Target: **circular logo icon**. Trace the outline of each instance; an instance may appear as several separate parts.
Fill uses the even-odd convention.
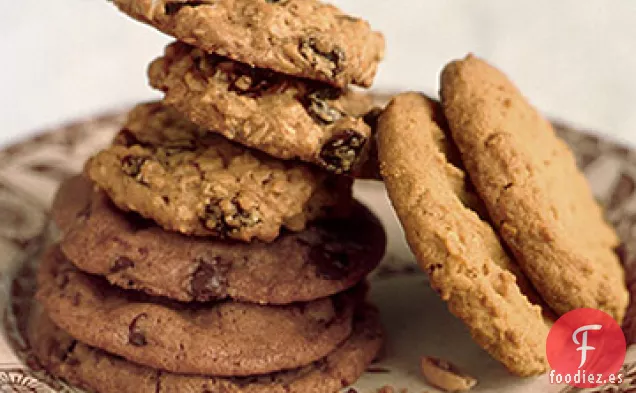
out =
[[[547,338],[546,352],[549,363],[552,369],[549,374],[550,382],[559,384],[564,383],[581,388],[587,388],[594,387],[608,383],[621,383],[623,377],[618,373],[624,361],[626,353],[626,342],[625,337],[618,323],[608,314],[600,310],[588,308],[581,308],[567,313],[560,317],[552,327]]]

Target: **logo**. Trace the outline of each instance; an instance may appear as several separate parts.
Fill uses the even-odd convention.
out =
[[[608,314],[599,310],[588,308],[583,308],[568,312],[558,319],[549,332],[546,347],[547,358],[552,369],[549,375],[551,383],[560,384],[565,383],[575,387],[584,388],[596,387],[608,383],[621,383],[624,377],[618,373],[624,361],[626,352],[626,341],[623,333],[617,322]]]
[[[593,350],[597,349],[591,346],[588,346],[588,330],[601,330],[603,325],[594,324],[596,325],[586,325],[581,327],[573,332],[572,339],[575,344],[581,344],[581,346],[577,347],[577,351],[581,351],[581,362],[578,368],[582,368],[585,364],[587,359],[587,351]],[[582,342],[578,342],[577,335],[582,332]]]

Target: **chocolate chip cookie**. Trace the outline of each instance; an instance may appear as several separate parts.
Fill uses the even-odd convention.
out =
[[[167,47],[164,56],[156,60],[150,65],[148,73],[151,85],[165,93],[164,103],[173,106],[199,126],[218,133],[245,146],[260,150],[281,159],[298,159],[316,164],[334,173],[351,173],[365,157],[365,145],[370,136],[370,128],[362,118],[372,107],[372,98],[364,94],[341,90],[306,80],[290,77],[263,69],[254,68],[217,55],[207,54],[200,49],[177,41]]]
[[[556,136],[551,124],[538,113],[504,74],[481,59],[470,55],[464,59],[446,65],[441,78],[441,92],[444,109],[454,139],[458,146],[467,169],[501,236],[514,253],[520,265],[548,304],[560,314],[582,307],[602,309],[620,322],[624,315],[628,300],[623,271],[613,249],[619,242],[614,230],[604,220],[602,212],[594,198],[583,174],[578,170],[572,153],[563,141]]]
[[[528,297],[538,299],[532,287],[506,252],[489,223],[478,215],[483,211],[462,168],[456,149],[445,133],[445,123],[439,104],[417,93],[404,93],[394,98],[380,118],[378,129],[378,148],[381,171],[391,200],[403,227],[409,244],[422,268],[428,273],[431,284],[448,304],[450,311],[466,323],[475,341],[515,374],[522,376],[538,374],[547,371],[548,365],[545,353],[548,325],[543,318],[540,306],[532,304]]]
[[[366,87],[371,85],[379,63],[384,56],[384,38],[380,33],[372,31],[367,22],[345,14],[335,7],[316,0],[204,0],[200,1],[184,0],[114,0],[115,4],[124,12],[136,19],[149,24],[179,40],[198,47],[209,53],[215,53],[249,65],[295,76],[322,81],[342,88],[351,83]]]
[[[351,334],[353,309],[364,296],[364,288],[358,287],[334,297],[286,306],[265,306],[235,302],[222,302],[193,304],[172,302],[162,298],[154,298],[139,292],[122,290],[109,284],[103,278],[80,272],[63,255],[55,245],[45,255],[38,273],[38,291],[36,296],[50,317],[57,325],[79,341],[121,356],[135,363],[176,373],[227,376],[243,376],[267,373],[304,366],[326,356]]]
[[[293,231],[302,231],[308,221],[331,214],[341,206],[347,206],[351,200],[351,180],[341,176],[331,176],[316,168],[293,161],[279,161],[259,152],[247,149],[195,125],[167,106],[155,102],[140,105],[132,110],[125,125],[112,146],[101,151],[87,163],[87,171],[91,179],[102,188],[120,209],[136,212],[155,221],[165,229],[191,235],[223,237],[246,241],[254,239],[271,242],[278,236],[281,226]]]
[[[325,220],[310,224],[304,231],[296,233],[286,232],[272,243],[254,242],[249,244],[224,240],[193,238],[165,231],[134,213],[125,213],[115,208],[104,193],[98,190],[83,176],[77,176],[63,183],[53,203],[52,216],[63,234],[60,246],[63,252],[78,268],[89,273],[105,276],[112,283],[125,288],[141,290],[153,295],[160,295],[183,301],[207,301],[228,298],[263,304],[285,304],[322,298],[346,290],[362,280],[379,263],[385,250],[386,238],[381,223],[368,209],[358,204],[354,205],[353,212],[349,218]]]
[[[174,374],[137,365],[77,341],[53,324],[41,309],[36,308],[30,319],[28,334],[28,340],[39,363],[52,374],[82,388],[103,393],[173,393],[196,392],[257,393],[333,393],[357,380],[376,356],[382,346],[383,336],[377,312],[372,308],[366,306],[357,312],[352,335],[339,347],[326,357],[303,368],[261,376],[228,378],[197,376]]]

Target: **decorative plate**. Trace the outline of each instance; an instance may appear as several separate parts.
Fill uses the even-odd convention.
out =
[[[55,191],[61,181],[80,171],[85,160],[95,151],[108,143],[124,118],[121,113],[114,113],[74,123],[65,127],[49,130],[32,139],[0,150],[0,306],[3,335],[0,339],[0,392],[81,392],[38,369],[21,334],[24,317],[30,305],[34,286],[33,271],[40,253],[53,236],[48,223],[47,212]],[[607,386],[586,390],[550,385],[546,375],[527,379],[515,378],[471,341],[466,328],[448,312],[445,305],[429,287],[409,251],[381,183],[370,181],[362,181],[355,185],[358,198],[371,207],[383,219],[389,238],[387,254],[383,263],[372,277],[372,300],[380,307],[389,338],[386,352],[381,361],[373,365],[355,387],[355,392],[370,393],[390,384],[398,393],[407,389],[411,393],[438,392],[426,384],[419,371],[419,358],[424,355],[439,356],[452,362],[479,380],[474,392],[636,392],[636,345],[636,305],[630,306],[624,332],[630,345],[624,370],[625,380],[620,386]],[[557,125],[560,135],[571,145],[597,196],[607,208],[609,218],[616,227],[624,243],[622,254],[630,287],[636,277],[633,255],[636,251],[636,151],[568,127]]]

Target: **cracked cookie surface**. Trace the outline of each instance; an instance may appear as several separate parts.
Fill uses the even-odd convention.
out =
[[[343,92],[334,88],[303,79],[293,78],[267,70],[250,67],[216,55],[210,55],[197,48],[177,41],[167,47],[164,56],[157,59],[150,65],[148,73],[151,85],[165,93],[164,102],[174,107],[199,126],[220,134],[243,145],[260,150],[280,159],[298,159],[316,164],[334,173],[351,173],[365,157],[366,142],[370,137],[370,129],[362,117],[374,106],[370,96],[348,90]]]
[[[115,4],[124,12],[136,19],[149,24],[181,41],[198,47],[209,53],[215,53],[249,65],[272,70],[289,75],[322,81],[341,88],[353,83],[367,88],[371,85],[379,63],[384,56],[384,39],[381,33],[372,31],[367,22],[345,14],[335,7],[316,0],[199,0],[114,0]]]
[[[31,314],[27,334],[28,340],[39,363],[52,374],[80,387],[102,393],[172,393],[195,392],[256,393],[333,393],[356,381],[364,372],[379,352],[383,342],[383,335],[377,311],[370,307],[364,306],[356,313],[352,335],[345,342],[326,357],[303,368],[260,376],[227,378],[195,376],[168,373],[135,364],[77,341],[55,326],[39,307]]]
[[[90,178],[105,191],[116,205],[123,210],[136,212],[155,221],[165,229],[198,236],[224,237],[245,241],[256,239],[271,243],[279,234],[281,226],[293,231],[302,231],[309,221],[345,211],[351,201],[351,179],[327,174],[317,168],[294,161],[280,161],[257,151],[253,151],[228,141],[195,125],[167,106],[156,102],[140,105],[131,111],[124,127],[111,146],[103,150],[88,161],[86,170]]]
[[[577,168],[574,156],[566,144],[555,133],[551,124],[538,113],[503,73],[475,56],[470,55],[446,66],[441,76],[441,93],[443,106],[454,139],[458,146],[467,170],[499,233],[515,255],[521,267],[550,307],[560,315],[576,308],[588,307],[603,310],[621,322],[629,300],[624,281],[624,273],[614,250],[619,241],[615,232],[604,219],[602,211],[592,194],[584,175]]]
[[[267,373],[304,366],[325,356],[336,348],[351,332],[353,310],[365,293],[364,287],[358,287],[334,297],[286,306],[265,306],[235,302],[216,302],[196,304],[180,303],[114,287],[101,277],[89,275],[78,270],[66,259],[57,246],[53,246],[44,256],[37,275],[38,289],[36,297],[53,321],[77,340],[118,355],[138,364],[178,373],[226,376],[242,376]]]
[[[548,370],[545,348],[549,325],[543,319],[541,307],[531,303],[530,299],[540,302],[532,287],[503,247],[491,225],[479,216],[485,214],[463,170],[456,147],[444,132],[444,121],[439,104],[418,93],[405,93],[395,97],[380,117],[378,129],[378,147],[380,167],[390,198],[402,225],[409,245],[422,268],[428,273],[431,285],[448,304],[450,311],[466,323],[475,341],[516,375],[525,376],[539,374]]]
[[[242,242],[191,237],[165,231],[152,222],[132,213],[125,213],[116,208],[102,191],[96,190],[91,182],[83,176],[77,176],[63,183],[57,194],[52,207],[52,217],[63,234],[60,246],[65,255],[81,270],[106,277],[110,282],[123,288],[141,290],[150,294],[164,296],[181,301],[206,301],[228,298],[263,304],[286,304],[323,298],[350,288],[364,278],[382,260],[387,238],[381,224],[371,212],[361,205],[355,204],[349,217],[315,222],[299,233],[285,232],[272,243],[254,242],[247,244]]]

